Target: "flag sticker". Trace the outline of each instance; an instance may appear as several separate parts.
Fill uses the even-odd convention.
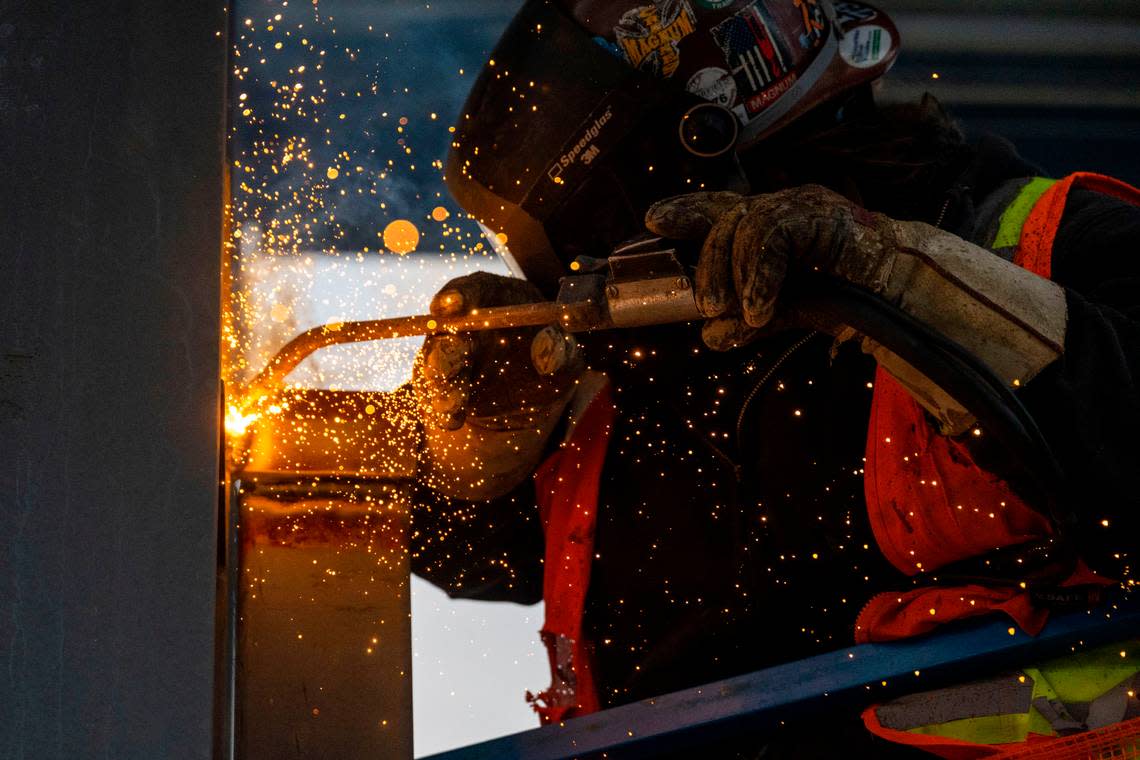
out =
[[[756,93],[764,91],[780,83],[792,74],[787,63],[791,57],[782,40],[772,33],[772,25],[758,2],[743,9],[710,30],[715,42],[721,49],[740,93]],[[749,113],[756,113],[749,107]]]
[[[839,50],[841,57],[850,65],[857,68],[869,68],[876,65],[886,58],[892,47],[892,39],[888,30],[880,26],[874,25],[867,25],[853,28],[847,31],[840,43]]]

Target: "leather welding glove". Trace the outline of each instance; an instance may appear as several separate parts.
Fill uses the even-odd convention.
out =
[[[585,365],[573,337],[556,326],[427,336],[414,364],[412,387],[424,427],[425,447],[421,464],[421,482],[445,496],[470,500],[489,500],[508,493],[536,469],[550,435],[566,407]],[[478,308],[530,303],[544,300],[538,288],[525,280],[479,272],[449,281],[433,298],[429,311],[437,317],[457,316]]]
[[[750,342],[774,319],[783,282],[790,268],[826,273],[871,291],[972,352],[1013,387],[1027,382],[1062,354],[1068,312],[1063,288],[952,234],[921,222],[902,222],[865,210],[839,194],[819,186],[807,185],[769,194],[747,197],[725,192],[696,193],[659,201],[647,211],[646,226],[656,234],[678,239],[703,240],[694,286],[698,308],[707,319],[702,332],[708,346],[722,351]],[[974,421],[967,411],[913,368],[878,345],[874,335],[864,337],[863,346],[940,421],[944,434],[957,434]]]

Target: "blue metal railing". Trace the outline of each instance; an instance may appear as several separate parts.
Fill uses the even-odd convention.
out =
[[[841,709],[859,710],[864,705],[903,693],[934,688],[1065,654],[1077,648],[1097,646],[1140,635],[1140,598],[1127,598],[1091,611],[1056,616],[1035,638],[1013,628],[1006,619],[956,626],[939,634],[896,643],[856,646],[592,714],[557,725],[522,732],[431,756],[428,760],[557,760],[605,754],[609,758],[670,752],[743,733],[756,733],[813,712]]]

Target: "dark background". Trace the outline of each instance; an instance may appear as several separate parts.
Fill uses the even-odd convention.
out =
[[[339,250],[377,246],[377,233],[392,219],[406,218],[421,224],[422,250],[455,250],[455,239],[445,240],[424,215],[436,202],[450,204],[439,173],[428,163],[443,156],[468,89],[519,0],[442,0],[427,4],[396,0],[374,5],[353,0],[322,0],[319,22],[306,2],[282,9],[278,0],[238,0],[235,9],[243,64],[265,57],[236,88],[248,93],[249,100],[234,106],[231,155],[262,163],[255,175],[268,178],[269,187],[286,195],[299,184],[324,183],[323,168],[345,149],[366,172],[342,176],[320,196],[325,211],[311,229],[313,248],[335,244]],[[972,136],[992,131],[1011,139],[1047,175],[1060,176],[1079,169],[1110,174],[1140,184],[1140,90],[1134,84],[1140,65],[1140,3],[1118,1],[1071,3],[1001,0],[955,3],[926,0],[883,0],[903,35],[903,52],[879,90],[883,101],[917,100],[925,90],[936,95]],[[336,84],[308,114],[320,118],[319,124],[271,108],[280,98],[270,83],[304,80],[307,93],[318,76],[312,64],[319,58],[287,39],[282,52],[272,49],[285,27],[301,22],[310,38],[327,42],[320,75]],[[309,178],[298,164],[271,177],[266,167],[273,155],[255,155],[250,149],[272,134],[309,135],[317,167]],[[238,219],[285,221],[295,210],[292,204],[273,204],[251,197],[245,206],[237,192]],[[270,31],[262,21],[278,12],[284,17]],[[303,77],[288,71],[302,61],[310,64]],[[453,218],[476,241],[478,229]],[[333,140],[322,132],[332,119],[337,126]],[[378,179],[390,160],[395,168]],[[240,113],[252,105],[252,117]],[[400,116],[408,120],[399,133]]]

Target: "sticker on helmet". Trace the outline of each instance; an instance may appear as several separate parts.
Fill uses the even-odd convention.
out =
[[[693,11],[685,0],[653,0],[653,5],[635,7],[623,14],[614,30],[616,41],[628,61],[636,68],[661,77],[671,77],[677,69],[680,61],[678,43],[696,29],[696,20]]]
[[[738,90],[741,94],[744,121],[762,110],[791,85],[796,75],[789,67],[792,58],[783,41],[772,32],[773,24],[761,2],[756,2],[715,26],[710,31],[717,45],[721,48]]]
[[[842,26],[846,26],[856,22],[866,22],[876,17],[878,13],[875,9],[857,2],[837,2],[834,6],[838,23]]]
[[[722,9],[732,4],[736,0],[696,0],[699,6],[709,9]]]
[[[839,51],[842,58],[850,65],[857,68],[869,68],[879,63],[887,56],[891,49],[892,41],[889,31],[881,26],[874,25],[856,26],[847,31],[839,45]]]
[[[823,10],[819,5],[817,0],[793,0],[793,4],[801,12],[804,30],[799,36],[798,40],[801,48],[808,49],[813,48],[821,38],[825,29],[825,22]]]
[[[691,76],[686,86],[687,91],[704,99],[727,108],[735,102],[737,92],[736,83],[728,71],[722,68],[714,67],[708,67],[699,70]]]

